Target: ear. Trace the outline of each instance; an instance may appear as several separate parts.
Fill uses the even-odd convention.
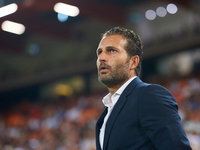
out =
[[[130,60],[130,70],[135,70],[139,63],[139,56],[137,55],[135,55],[131,57]]]

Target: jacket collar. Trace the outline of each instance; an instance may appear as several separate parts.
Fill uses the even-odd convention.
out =
[[[96,131],[95,129],[96,137],[96,148],[97,150],[101,150],[100,141],[99,143],[99,138],[100,130],[104,120],[105,115],[106,116],[108,109],[107,107],[106,107],[101,115],[98,120],[96,124]]]
[[[126,102],[127,98],[126,98],[134,89],[138,83],[143,82],[138,78],[140,77],[136,77],[125,89],[121,95],[119,99],[115,105],[114,109],[113,107],[112,113],[111,113],[106,125],[105,134],[104,139],[103,150],[107,150],[106,149],[109,139],[110,134],[112,130],[112,128],[117,117],[123,107]],[[107,112],[107,111],[106,109],[106,113],[104,109],[104,111],[99,119],[101,120],[101,126],[103,122],[103,119],[105,116]],[[97,136],[98,140],[100,139]],[[99,134],[98,135],[99,137]]]

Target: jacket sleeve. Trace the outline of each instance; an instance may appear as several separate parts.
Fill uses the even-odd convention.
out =
[[[191,150],[189,143],[182,125],[180,117],[178,113],[178,106],[176,101],[172,95],[168,90],[163,87],[159,85],[148,85],[148,86],[144,88],[140,91],[139,112],[139,117],[140,123],[146,135],[150,140],[155,147],[156,150]]]

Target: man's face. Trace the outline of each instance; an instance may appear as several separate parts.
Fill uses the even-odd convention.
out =
[[[127,43],[126,39],[124,38],[120,35],[109,35],[101,40],[98,47],[97,52],[97,59],[98,77],[99,81],[106,85],[108,87],[113,87],[119,85],[121,85],[129,79],[130,70],[129,67],[129,62],[128,55],[125,49],[125,46]]]

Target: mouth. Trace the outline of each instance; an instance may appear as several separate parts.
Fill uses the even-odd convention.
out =
[[[104,75],[102,74],[107,74],[110,69],[111,71],[111,67],[105,63],[103,62],[101,62],[98,68],[98,70],[99,74]]]
[[[99,68],[99,72],[104,74],[110,69],[108,67],[104,66],[100,66]]]
[[[108,69],[104,66],[100,67],[100,70],[104,70]]]

